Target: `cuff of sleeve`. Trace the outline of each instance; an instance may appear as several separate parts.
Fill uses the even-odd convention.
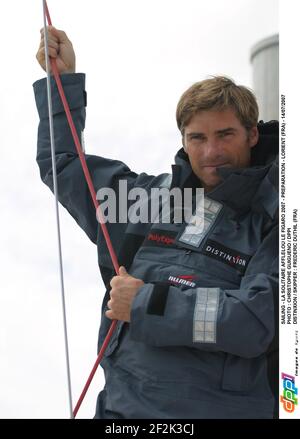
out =
[[[60,76],[62,84],[70,109],[71,110],[86,106],[85,78],[85,74],[81,73],[76,73],[72,74],[63,74]],[[47,78],[36,81],[33,85],[37,108],[40,119],[48,118],[47,84]],[[52,75],[51,80],[52,105],[53,115],[63,112],[64,110],[54,77]]]
[[[194,321],[196,292],[194,288],[183,291],[166,283],[156,283],[154,284],[145,284],[139,290],[132,303],[131,314],[131,321],[129,326],[130,336],[132,340],[145,343],[149,345],[158,347],[165,346],[193,346],[193,327]]]
[[[148,305],[153,289],[153,284],[145,284],[141,287],[140,287],[132,303],[131,312],[131,318],[129,327],[130,333],[131,338],[137,341],[144,340],[145,336],[147,337],[146,330],[147,324],[145,320],[152,316],[147,315],[147,309]]]

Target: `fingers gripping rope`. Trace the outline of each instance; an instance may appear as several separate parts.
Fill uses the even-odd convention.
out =
[[[50,58],[51,68],[63,105],[72,135],[85,177],[91,196],[109,252],[116,274],[119,274],[119,266],[115,251],[112,245],[99,203],[96,197],[96,193],[93,184],[86,162],[85,158],[70,111],[68,103],[65,96],[55,59]],[[68,374],[69,394],[69,402],[71,409],[71,417],[75,418],[97,369],[98,366],[102,359],[109,342],[117,324],[117,320],[113,320],[109,330],[101,348],[95,363],[73,412],[72,408],[71,384],[69,362],[67,334],[65,306],[63,283],[63,277],[60,238],[59,219],[57,223],[59,247],[61,280],[62,287],[63,307],[64,320],[65,340],[66,354]],[[52,25],[52,23],[46,0],[43,0],[43,8],[45,35],[45,48],[47,75],[47,83],[50,131],[52,158],[54,189],[56,199],[57,219],[58,217],[58,208],[57,185],[55,159],[55,153],[54,134],[51,98],[51,89],[50,74],[46,20],[47,18],[48,25]]]

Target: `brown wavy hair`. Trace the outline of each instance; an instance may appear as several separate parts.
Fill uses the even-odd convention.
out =
[[[194,115],[199,112],[205,110],[223,110],[227,108],[232,108],[235,112],[237,117],[243,126],[248,130],[257,125],[259,112],[256,98],[251,90],[244,86],[236,85],[232,79],[224,76],[215,76],[194,84],[184,92],[179,101],[177,106],[176,115],[177,125],[183,136],[184,130]]]

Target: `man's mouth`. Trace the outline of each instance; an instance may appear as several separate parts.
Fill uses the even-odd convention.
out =
[[[227,163],[229,162],[222,162],[224,163],[208,164],[203,166],[203,167],[208,168],[214,168],[223,167],[229,164]]]

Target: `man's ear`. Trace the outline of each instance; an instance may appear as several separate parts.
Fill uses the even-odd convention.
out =
[[[248,135],[250,146],[251,148],[255,146],[258,142],[259,138],[259,132],[257,126],[250,128]]]
[[[187,152],[187,151],[184,139],[184,134],[182,137],[182,144],[185,152]]]

